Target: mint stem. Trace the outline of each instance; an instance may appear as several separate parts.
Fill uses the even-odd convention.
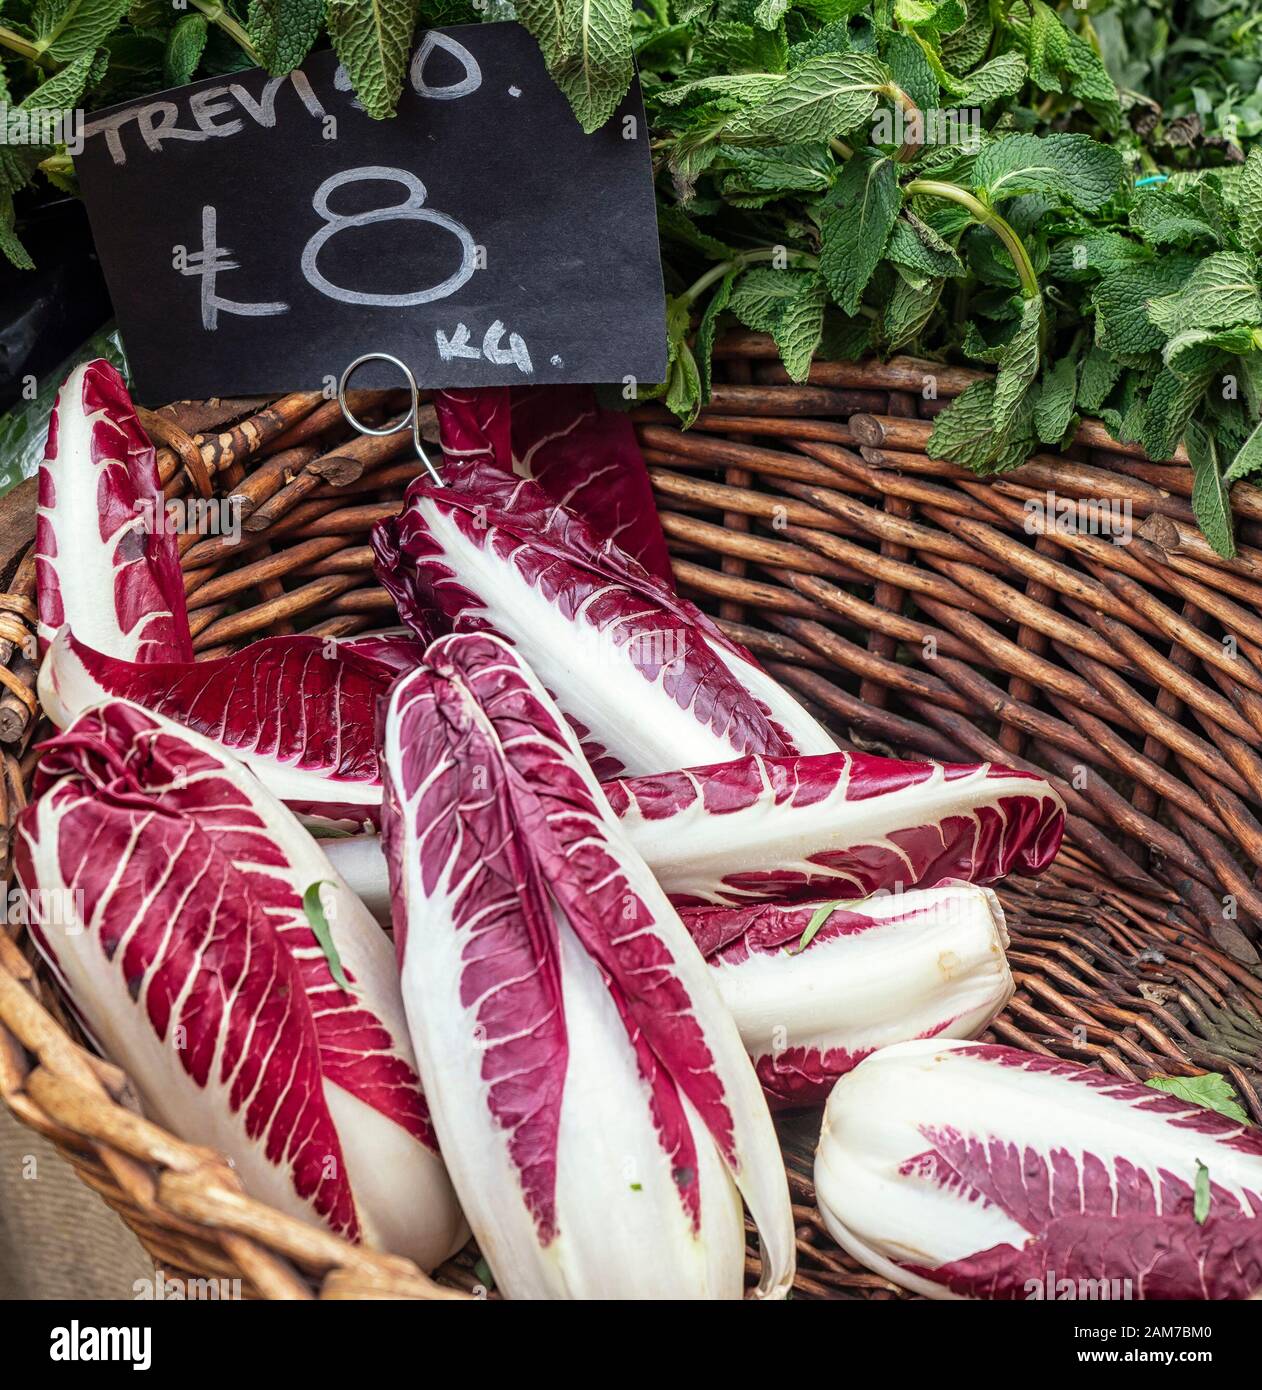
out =
[[[219,0],[190,0],[191,4],[206,17],[208,21],[217,25],[235,42],[255,65],[262,66],[262,62],[245,29]]]
[[[33,43],[5,26],[0,26],[0,45],[19,55],[46,70],[52,71],[57,65],[50,59]]]
[[[1021,281],[1023,297],[1031,299],[1040,295],[1040,284],[1030,256],[1019,236],[1007,221],[970,192],[953,184],[927,179],[916,179],[907,184],[905,191],[908,195],[935,197],[955,202],[969,211],[975,222],[993,231],[1008,251]]]
[[[818,258],[809,253],[787,250],[782,247],[766,247],[740,253],[732,258],[718,263],[705,272],[680,298],[685,303],[691,305],[708,289],[732,271],[752,263],[775,259],[783,254],[790,263],[803,267],[812,267],[818,265]]]

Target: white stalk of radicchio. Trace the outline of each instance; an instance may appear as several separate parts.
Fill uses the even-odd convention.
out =
[[[184,592],[174,532],[165,525],[165,503],[152,446],[138,420],[121,376],[101,358],[76,368],[64,382],[51,415],[45,456],[40,468],[35,544],[40,652],[66,624],[83,642],[112,657],[135,662],[193,659]]]
[[[378,819],[381,792],[374,738],[375,706],[399,670],[398,664],[363,655],[341,643],[312,636],[283,636],[256,641],[237,653],[209,661],[130,663],[94,651],[66,629],[55,638],[41,667],[37,688],[43,708],[57,728],[66,728],[85,711],[107,699],[127,699],[211,739],[248,766],[272,792],[301,814],[360,824]]]
[[[250,1194],[292,1215],[433,1268],[460,1246],[466,1231],[436,1144],[410,1045],[389,941],[326,861],[317,843],[248,771],[206,740],[122,701],[103,704],[44,747],[32,803],[20,817],[16,850],[17,877],[33,910],[32,935],[92,1037],[138,1086],[148,1113],[187,1141],[213,1146],[230,1157]]]
[[[1013,872],[1031,876],[1044,870],[1056,856],[1064,826],[1064,805],[1051,785],[1034,775],[990,764],[959,765],[900,761],[859,753],[836,753],[790,758],[751,756],[724,764],[603,783],[602,789],[632,846],[643,857],[676,906],[862,897],[878,892],[931,886],[948,878],[988,885]],[[329,853],[356,892],[379,917],[389,911],[389,884],[376,837],[354,836],[329,845]]]
[[[447,463],[441,488],[419,478],[409,487],[401,514],[373,529],[377,573],[405,621],[425,637],[443,623],[459,631],[492,629],[512,642],[558,702],[580,737],[598,778],[648,773],[760,753],[776,755],[832,751],[836,743],[811,715],[694,606],[676,595],[577,515],[550,501],[540,487],[482,462]]]
[[[627,834],[676,904],[863,897],[878,891],[930,886],[949,877],[987,885],[1011,873],[1030,875],[1042,871],[1056,857],[1064,827],[1064,803],[1051,786],[1037,776],[991,764],[946,764],[895,760],[861,753],[838,752],[830,755],[793,758],[750,757],[719,765],[618,781],[604,789]]]
[[[1014,986],[1005,954],[1007,939],[1002,909],[993,891],[960,882],[935,888],[873,897],[856,903],[685,909],[680,916],[710,965],[724,1002],[734,1018],[772,1107],[823,1104],[837,1079],[880,1047],[917,1037],[975,1038],[1010,999]]]
[[[1262,1290],[1262,1131],[1192,1103],[1078,1064],[1000,1046],[930,1040],[906,1042],[878,1052],[839,1081],[828,1103],[816,1158],[815,1183],[821,1213],[830,1232],[862,1264],[899,1285],[934,1298],[1011,1299],[1045,1298],[1234,1299]]]
[[[793,1277],[794,1235],[782,1158],[757,1078],[707,968],[647,868],[622,836],[564,718],[514,650],[493,635],[444,637],[429,650],[426,666],[394,685],[382,730],[385,793],[383,832],[391,873],[405,1006],[439,1140],[464,1209],[500,1287],[512,1298],[740,1298],[744,1271],[742,1194],[764,1241],[761,1295],[782,1297]]]

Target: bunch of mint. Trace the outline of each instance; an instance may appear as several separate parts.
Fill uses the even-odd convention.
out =
[[[685,422],[709,399],[711,346],[724,317],[773,335],[790,378],[804,381],[813,357],[851,358],[909,350],[932,359],[988,364],[995,376],[969,389],[938,417],[928,450],[986,475],[1016,467],[1036,451],[1065,447],[1085,414],[1102,417],[1119,440],[1140,442],[1154,459],[1170,458],[1183,442],[1195,474],[1193,504],[1206,536],[1220,555],[1234,554],[1227,489],[1262,466],[1262,303],[1259,299],[1262,149],[1240,167],[1157,173],[1101,57],[1092,21],[1070,4],[1058,12],[1040,0],[997,0],[970,8],[961,0],[814,0],[790,9],[778,0],[655,0],[656,9],[637,14],[634,31],[654,136],[664,257],[669,277],[670,376],[661,394]]]

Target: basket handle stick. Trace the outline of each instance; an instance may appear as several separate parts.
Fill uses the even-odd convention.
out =
[[[342,414],[348,425],[361,434],[379,436],[388,436],[410,426],[415,450],[434,484],[441,486],[443,481],[437,469],[425,450],[420,430],[418,385],[410,368],[395,356],[382,352],[370,352],[357,357],[344,370],[338,383],[337,398]],[[410,393],[410,405],[407,413],[398,420],[381,427],[372,427],[359,420],[351,409],[346,398],[347,387],[354,372],[365,364],[374,361],[386,362],[397,368],[406,379]]]

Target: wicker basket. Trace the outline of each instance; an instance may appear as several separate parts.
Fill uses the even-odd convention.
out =
[[[1153,464],[1088,421],[1067,456],[1041,457],[991,483],[925,456],[929,417],[978,374],[900,357],[887,364],[817,363],[806,386],[788,383],[769,339],[737,334],[720,344],[713,402],[689,433],[655,405],[636,414],[679,584],[829,721],[845,745],[901,755],[1001,761],[1047,774],[1069,805],[1067,841],[1055,868],[1037,881],[1012,879],[1003,886],[1018,991],[989,1036],[1038,1052],[1087,1061],[1128,1079],[1216,1070],[1228,1076],[1255,1120],[1262,1121],[1262,594],[1262,491],[1241,483],[1233,492],[1241,554],[1229,563],[1215,557],[1192,522],[1190,472],[1183,463]],[[124,1075],[86,1049],[32,950],[0,931],[0,1094],[22,1121],[49,1137],[173,1277],[240,1278],[247,1293],[277,1298],[464,1297],[480,1288],[476,1251],[470,1248],[429,1280],[404,1260],[370,1254],[250,1200],[222,1156],[185,1144],[139,1116]],[[394,511],[415,469],[408,437],[351,437],[335,404],[306,392],[277,400],[182,403],[144,416],[168,491],[241,496],[244,544],[187,536],[182,552],[194,644],[199,656],[218,655],[262,635],[301,630],[341,636],[395,622],[391,600],[373,581],[368,529]],[[26,483],[0,505],[0,729],[2,861],[42,734],[31,666],[20,650],[33,621],[33,490]],[[781,1125],[798,1229],[797,1297],[903,1297],[894,1287],[858,1267],[829,1240],[816,1211],[810,1176],[816,1114]],[[1122,538],[1031,522],[1047,510],[1049,489],[1127,527]],[[355,409],[389,418],[394,399],[362,392]]]

